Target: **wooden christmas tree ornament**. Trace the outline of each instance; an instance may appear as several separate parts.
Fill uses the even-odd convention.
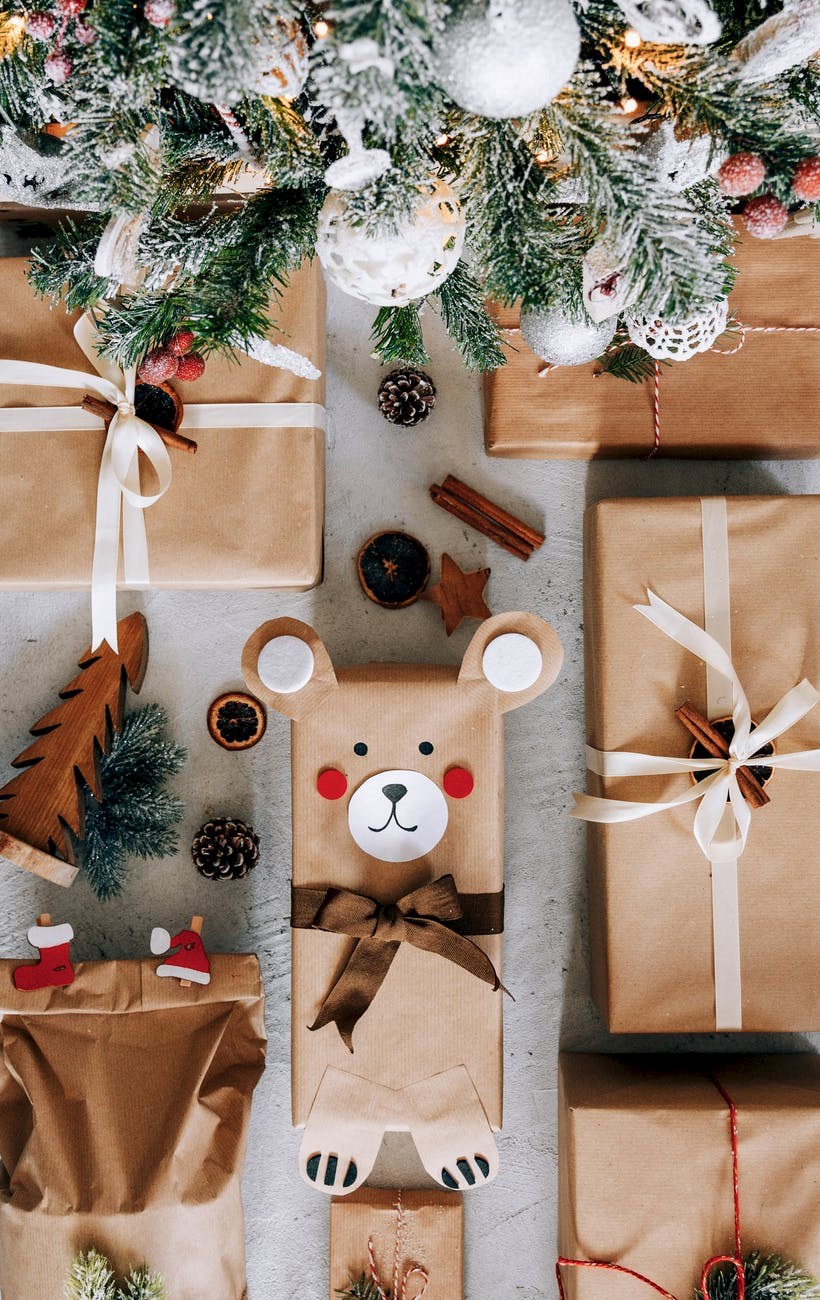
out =
[[[99,767],[100,755],[109,751],[113,734],[122,729],[126,682],[138,693],[148,664],[148,627],[142,614],[135,613],[118,622],[118,653],[105,642],[95,651],[88,650],[78,663],[81,671],[60,693],[60,703],[30,729],[35,741],[12,762],[12,766],[23,770],[0,790],[0,854],[17,865],[59,885],[70,886],[78,872],[74,865],[74,839],[83,839],[84,804],[83,789],[87,783],[97,800],[102,800]]]

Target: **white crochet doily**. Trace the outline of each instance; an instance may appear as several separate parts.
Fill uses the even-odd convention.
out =
[[[686,360],[697,354],[708,350],[725,330],[728,318],[728,300],[724,298],[714,303],[707,309],[684,322],[668,322],[656,316],[627,316],[626,324],[630,339],[648,353],[654,360]]]

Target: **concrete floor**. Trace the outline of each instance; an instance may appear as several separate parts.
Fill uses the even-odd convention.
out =
[[[601,496],[820,491],[820,463],[547,463],[487,461],[482,449],[479,383],[466,374],[433,320],[427,323],[440,402],[433,417],[416,431],[396,431],[378,416],[374,401],[380,370],[368,353],[370,308],[330,294],[327,568],[323,587],[305,595],[173,593],[122,596],[120,609],[143,608],[151,627],[151,661],[141,699],[164,703],[190,759],[177,785],[188,806],[178,859],[134,866],[124,896],[114,904],[99,904],[81,880],[64,896],[17,870],[2,875],[6,920],[0,942],[2,956],[26,953],[25,930],[39,910],[47,908],[75,926],[77,957],[145,955],[152,925],[174,925],[198,910],[207,916],[207,937],[212,950],[256,950],[262,963],[268,996],[269,1066],[256,1095],[245,1187],[251,1300],[326,1299],[328,1212],[327,1201],[302,1183],[295,1169],[298,1140],[289,1123],[288,873],[290,845],[288,740],[285,720],[272,715],[265,742],[244,755],[227,755],[205,732],[205,709],[216,693],[240,683],[239,656],[245,637],[262,619],[290,613],[316,625],[337,663],[369,657],[458,662],[473,629],[465,624],[448,642],[434,608],[425,603],[391,614],[367,602],[358,586],[352,560],[361,541],[382,526],[400,526],[422,538],[435,558],[446,548],[465,569],[490,564],[489,603],[494,610],[531,609],[555,624],[567,657],[558,684],[541,699],[507,718],[507,979],[518,999],[506,1009],[506,1117],[500,1176],[467,1204],[467,1300],[530,1300],[553,1295],[556,1143],[554,1093],[557,1047],[613,1047],[588,999],[585,941],[584,831],[566,816],[572,790],[584,787],[581,542],[583,507]],[[85,594],[4,595],[0,597],[0,753],[10,758],[22,749],[30,724],[48,709],[88,639],[89,611]],[[427,486],[451,470],[545,529],[548,542],[527,565],[501,551],[433,506]],[[198,878],[187,849],[199,822],[221,812],[250,819],[262,836],[264,863],[243,883],[217,887]],[[393,1140],[378,1166],[380,1181],[420,1182],[423,1175],[403,1139]],[[743,1047],[791,1050],[794,1039],[746,1039]],[[689,1044],[653,1040],[620,1047],[680,1047]],[[713,1036],[693,1044],[708,1050],[728,1043]]]

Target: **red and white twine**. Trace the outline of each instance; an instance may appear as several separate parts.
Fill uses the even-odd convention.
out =
[[[732,1182],[734,1221],[734,1254],[715,1255],[707,1261],[702,1270],[700,1288],[703,1300],[710,1300],[709,1289],[709,1279],[712,1272],[719,1264],[728,1263],[734,1267],[737,1277],[737,1300],[745,1300],[746,1290],[746,1277],[742,1258],[739,1171],[739,1151],[737,1111],[734,1103],[722,1084],[715,1077],[711,1081],[728,1106],[730,1137],[732,1156]],[[610,1262],[584,1260],[559,1257],[556,1263],[556,1275],[560,1300],[567,1300],[562,1273],[564,1268],[601,1270],[626,1275],[642,1283],[666,1300],[678,1300],[673,1294],[646,1276],[622,1265]]]
[[[402,1255],[406,1224],[401,1191],[398,1191],[396,1204],[397,1218],[393,1267],[392,1292],[386,1291],[381,1279],[376,1262],[374,1239],[372,1234],[368,1241],[368,1261],[370,1277],[379,1295],[379,1300],[421,1300],[427,1290],[429,1283],[429,1277],[425,1269],[415,1264],[402,1273]],[[411,1294],[409,1288],[413,1280],[418,1280],[422,1285]]]

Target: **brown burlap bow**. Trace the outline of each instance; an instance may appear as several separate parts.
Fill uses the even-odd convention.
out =
[[[353,1052],[352,1035],[356,1025],[375,998],[402,943],[408,943],[421,950],[440,956],[492,986],[494,990],[504,989],[491,961],[479,946],[451,927],[465,921],[465,912],[452,875],[446,875],[389,904],[343,889],[314,890],[295,887],[293,891],[292,926],[345,935],[357,940],[340,976],[329,992],[310,1030],[318,1030],[333,1021],[348,1049]],[[501,929],[501,895],[471,895],[469,927],[474,933],[495,933]]]

